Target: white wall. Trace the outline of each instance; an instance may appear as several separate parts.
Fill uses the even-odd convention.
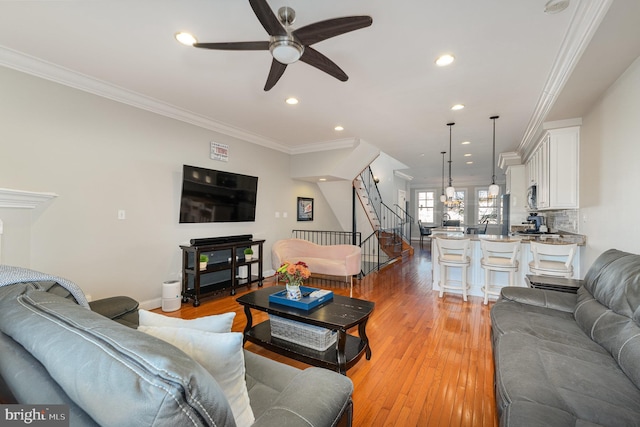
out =
[[[31,250],[30,243],[31,235],[32,209],[0,208],[0,217],[2,228],[2,234],[0,242],[0,263],[10,265],[24,267],[28,267]]]
[[[640,227],[639,223],[640,201],[638,184],[640,184],[640,122],[639,118],[640,106],[640,57],[626,71],[607,91],[601,100],[597,102],[583,118],[583,125],[581,129],[580,163],[580,233],[587,235],[587,244],[583,258],[582,271],[586,270],[603,251],[614,248],[640,254]]]
[[[0,187],[32,191],[53,192],[59,195],[36,217],[31,217],[30,242],[19,243],[13,236],[24,232],[22,219],[15,219],[16,212],[4,213],[3,257],[13,263],[65,277],[76,282],[95,299],[115,295],[128,295],[140,301],[148,301],[161,297],[161,282],[178,277],[181,266],[180,245],[193,238],[252,233],[256,239],[266,239],[265,269],[270,269],[270,247],[276,240],[289,237],[292,229],[337,229],[339,224],[316,184],[292,180],[290,176],[290,155],[118,103],[9,69],[0,68]],[[179,197],[183,164],[259,176],[256,221],[246,223],[178,224]],[[298,196],[315,198],[314,222],[296,222],[296,200]],[[230,150],[228,163],[209,159],[209,145],[211,141],[229,144]],[[121,209],[126,211],[126,220],[118,220],[116,212]]]

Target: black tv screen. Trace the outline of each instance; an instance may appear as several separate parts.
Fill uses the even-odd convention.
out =
[[[255,221],[255,216],[258,178],[256,177],[184,165],[183,170],[183,176],[180,211],[180,223],[233,222],[246,222]]]

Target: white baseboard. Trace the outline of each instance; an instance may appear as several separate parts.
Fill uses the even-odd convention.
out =
[[[163,298],[159,297],[154,299],[140,302],[139,304],[139,308],[146,310],[151,310],[162,307],[162,299]]]

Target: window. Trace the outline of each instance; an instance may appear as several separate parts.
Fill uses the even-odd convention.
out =
[[[456,190],[455,195],[452,202],[445,203],[445,215],[447,215],[448,220],[459,220],[461,224],[465,224],[465,198],[466,190]]]
[[[498,199],[497,197],[491,198],[489,197],[487,188],[482,190],[478,190],[478,224],[498,224],[498,207],[497,203]]]
[[[434,223],[435,219],[434,213],[435,199],[435,191],[417,191],[418,211],[417,219],[423,223]]]

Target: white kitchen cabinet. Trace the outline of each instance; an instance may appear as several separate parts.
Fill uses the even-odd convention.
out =
[[[548,178],[549,176],[549,208],[560,209],[579,207],[579,127],[570,127],[572,128],[555,129],[549,131]]]
[[[527,183],[527,187],[534,185],[539,185],[540,180],[542,156],[538,146],[532,153],[529,159],[526,164]]]
[[[549,164],[550,158],[549,154],[550,140],[550,136],[547,134],[542,140],[537,149],[539,159],[538,163],[537,198],[537,209],[545,209],[550,207],[550,203],[549,192],[550,188],[549,169]]]
[[[537,206],[538,210],[553,209],[574,209],[580,207],[578,198],[579,190],[578,184],[579,174],[579,126],[548,130],[545,134],[527,162],[527,174],[530,185],[537,185]]]

